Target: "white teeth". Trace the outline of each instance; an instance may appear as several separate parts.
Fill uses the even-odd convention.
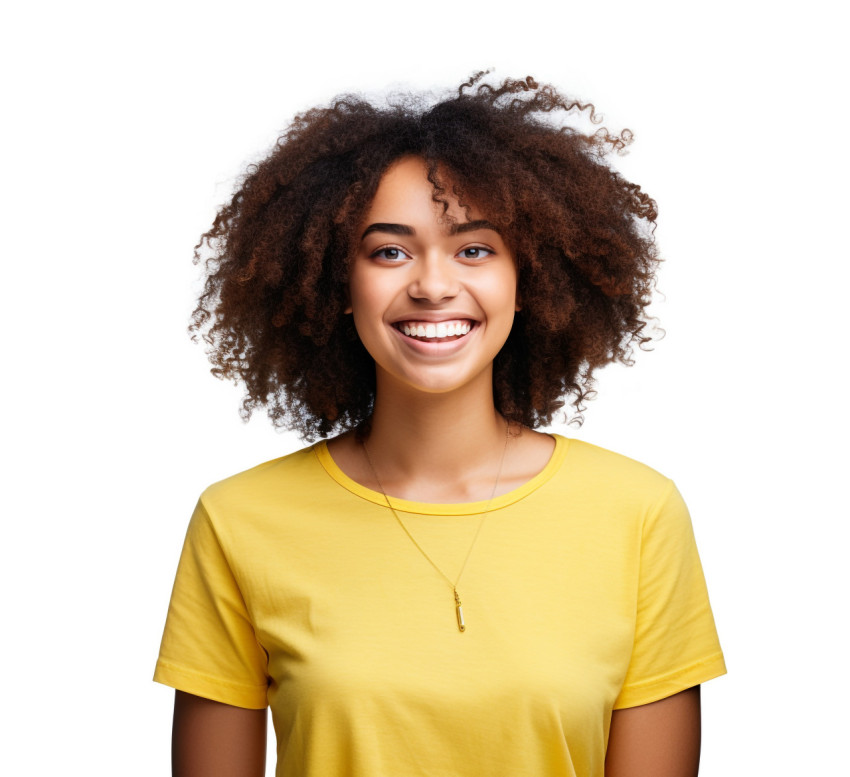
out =
[[[401,322],[397,325],[404,334],[411,337],[430,339],[439,339],[456,336],[462,336],[468,334],[473,326],[469,322],[459,321],[451,321],[449,322],[439,322],[435,323]]]

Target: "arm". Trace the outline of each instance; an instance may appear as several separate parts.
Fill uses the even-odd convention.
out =
[[[241,708],[178,691],[175,698],[172,739],[172,777],[263,777],[265,769],[267,711]]]
[[[700,702],[699,685],[654,703],[613,711],[605,767],[605,777],[694,777],[698,774],[700,747]]]

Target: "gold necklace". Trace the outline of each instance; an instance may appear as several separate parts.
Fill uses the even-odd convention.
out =
[[[507,449],[509,437],[509,425],[506,419],[506,427],[505,442],[493,487],[485,509],[468,550],[457,578],[453,581],[445,574],[415,539],[393,506],[382,485],[367,448],[365,441],[361,441],[368,464],[388,507],[405,533],[421,554],[446,581],[452,590],[458,628],[460,632],[464,632],[466,628],[462,604],[457,588],[460,581],[489,511],[499,483]]]

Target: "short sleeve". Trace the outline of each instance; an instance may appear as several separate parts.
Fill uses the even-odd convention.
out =
[[[267,707],[267,655],[258,642],[245,602],[201,498],[192,516],[181,555],[154,677],[155,681],[192,694],[240,707],[259,709]]]
[[[725,673],[725,667],[687,506],[671,481],[665,495],[646,517],[642,531],[633,650],[622,689],[614,704],[614,709],[638,706],[670,696]]]

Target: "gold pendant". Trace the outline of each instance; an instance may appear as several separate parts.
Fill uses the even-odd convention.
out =
[[[456,590],[454,590],[454,594],[456,605],[456,614],[458,627],[460,632],[465,632],[465,624],[461,600]]]

